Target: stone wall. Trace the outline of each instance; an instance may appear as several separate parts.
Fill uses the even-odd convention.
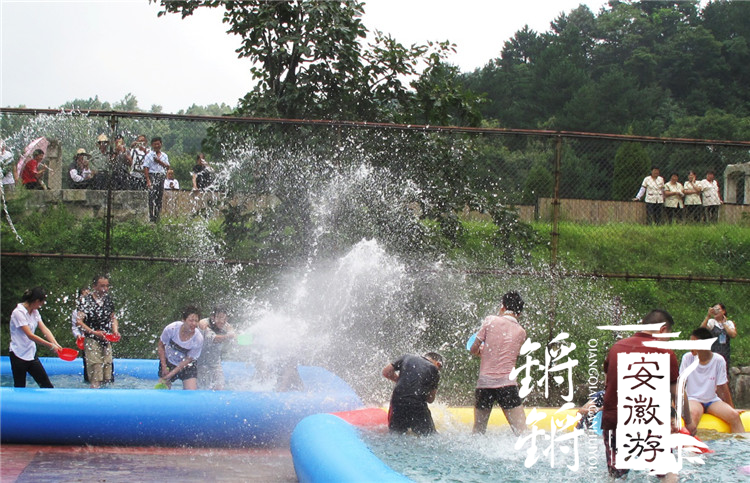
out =
[[[750,367],[730,367],[730,373],[731,377],[730,386],[734,404],[736,408],[750,408]]]

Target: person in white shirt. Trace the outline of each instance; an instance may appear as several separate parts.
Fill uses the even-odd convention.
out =
[[[704,209],[706,221],[716,223],[718,220],[718,215],[719,207],[723,202],[720,195],[718,182],[715,179],[715,171],[708,171],[705,179],[701,181],[702,191],[702,202]]]
[[[686,221],[699,222],[703,219],[703,211],[701,195],[702,185],[697,179],[696,173],[691,170],[688,175],[688,180],[683,184],[684,202],[686,213]]]
[[[681,375],[687,372],[697,358],[699,364],[687,375],[685,390],[688,398],[692,420],[698,422],[704,413],[712,414],[729,424],[733,433],[744,433],[745,429],[738,413],[733,404],[726,374],[726,362],[722,356],[709,350],[694,350],[683,356],[680,368]],[[701,327],[691,333],[690,340],[707,340],[714,337],[708,329]]]
[[[645,199],[647,215],[647,224],[657,224],[661,223],[662,209],[664,202],[664,181],[660,174],[659,168],[654,167],[651,171],[651,175],[644,178],[640,189],[633,201],[639,201],[645,195]]]
[[[179,181],[174,178],[174,172],[171,168],[167,172],[166,178],[164,181],[164,190],[179,190],[180,188]]]
[[[130,170],[129,186],[131,190],[146,190],[146,184],[144,174],[144,167],[145,159],[150,151],[148,145],[146,136],[142,134],[137,136],[136,140],[131,145],[131,149],[127,155],[131,163]]]
[[[165,327],[158,341],[158,353],[160,362],[159,383],[164,384],[169,388],[174,380],[178,378],[182,380],[184,390],[197,390],[197,376],[198,372],[196,362],[201,355],[204,337],[198,327],[200,319],[200,312],[195,306],[188,306],[183,310],[182,321],[173,322]]]
[[[46,372],[36,353],[38,344],[47,345],[52,351],[58,351],[62,349],[51,332],[42,321],[39,311],[46,301],[46,292],[39,286],[25,291],[20,302],[10,316],[10,336],[9,357],[15,388],[26,388],[26,374],[30,374],[40,388],[54,388]],[[39,328],[44,338],[38,336],[33,333]]]
[[[13,161],[14,157],[11,151],[7,147],[4,141],[0,140],[0,167],[3,173],[2,182],[2,190],[13,191],[15,188],[15,169]]]
[[[69,172],[71,188],[76,189],[84,189],[92,187],[93,172],[90,168],[89,160],[90,156],[84,148],[78,149],[73,163]]]
[[[154,137],[151,141],[152,150],[146,156],[144,160],[144,175],[146,182],[146,186],[149,191],[149,217],[152,222],[157,222],[160,216],[166,172],[170,166],[167,154],[162,152],[162,139],[159,137]]]
[[[682,220],[683,200],[684,195],[683,190],[683,185],[679,181],[679,175],[676,173],[672,173],[670,177],[670,181],[664,185],[664,204],[665,212],[668,223],[672,224],[674,220]]]

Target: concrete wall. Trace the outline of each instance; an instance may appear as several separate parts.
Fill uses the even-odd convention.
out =
[[[622,202],[589,200],[561,199],[560,204],[561,221],[567,221],[596,224],[614,223],[618,222],[646,224],[645,203],[626,201]],[[81,217],[85,216],[102,217],[106,216],[106,191],[88,190],[66,190],[28,191],[21,189],[6,194],[9,199],[19,198],[23,200],[28,210],[35,210],[51,204],[63,203],[69,211]],[[172,191],[166,190],[164,194],[162,216],[182,216],[205,212],[208,208],[219,209],[234,200],[226,200],[223,192],[208,192]],[[114,191],[113,196],[113,215],[116,220],[137,219],[143,221],[148,221],[147,191]],[[553,210],[552,198],[541,198],[537,207],[530,205],[515,206],[521,220],[529,222],[534,220],[551,221]],[[723,204],[720,208],[719,221],[735,224],[750,224],[750,205]],[[259,201],[247,203],[247,209],[269,207],[274,204],[274,199],[264,198]],[[465,210],[463,214],[467,219],[492,220],[489,216]]]

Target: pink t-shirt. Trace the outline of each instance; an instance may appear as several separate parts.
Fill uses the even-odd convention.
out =
[[[480,350],[481,360],[477,388],[497,388],[507,386],[515,386],[518,382],[510,380],[509,375],[516,365],[516,361],[526,337],[526,332],[519,324],[515,317],[508,315],[502,316],[489,316],[484,319],[483,324],[477,335],[477,339],[483,342]]]

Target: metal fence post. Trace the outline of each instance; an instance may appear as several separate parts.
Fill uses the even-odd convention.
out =
[[[107,191],[107,203],[105,223],[105,247],[104,272],[108,274],[110,267],[111,240],[112,222],[113,186],[113,180],[115,173],[115,160],[114,143],[116,142],[118,119],[116,114],[112,114],[109,118],[110,135],[109,152],[109,171]]]

